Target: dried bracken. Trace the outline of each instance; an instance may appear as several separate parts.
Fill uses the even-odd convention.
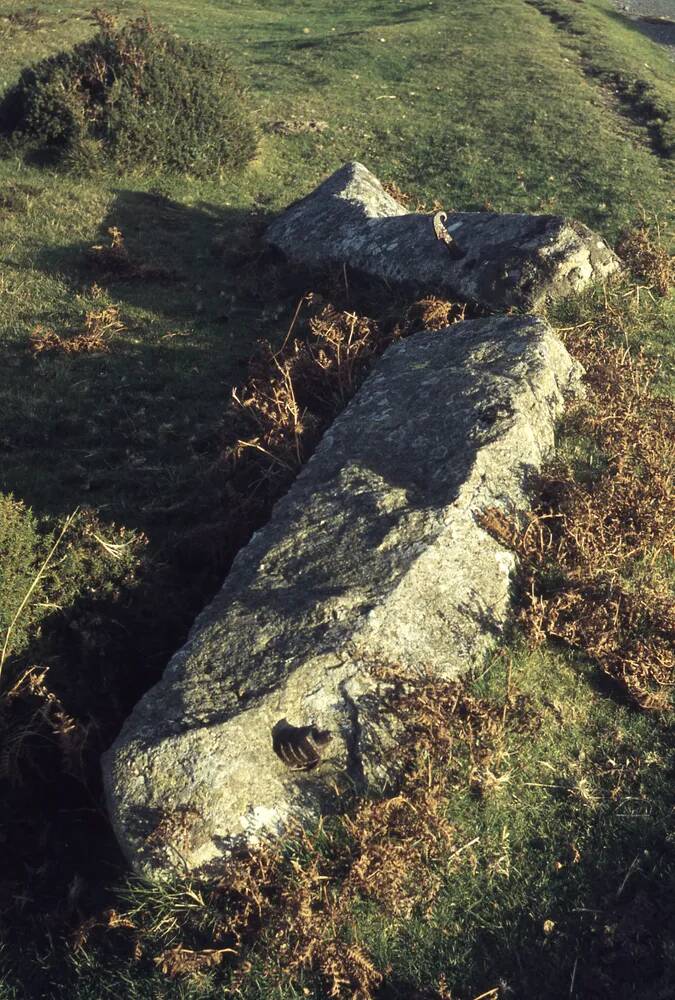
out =
[[[395,182],[389,181],[382,184],[386,193],[388,194],[396,201],[411,212],[422,213],[429,213],[441,210],[443,206],[439,200],[435,198],[431,205],[402,190]]]
[[[467,303],[457,303],[434,297],[428,297],[414,303],[407,311],[404,325],[406,330],[412,331],[416,329],[437,331],[445,328],[454,323],[463,321],[466,317]]]
[[[293,339],[276,352],[266,343],[252,365],[250,378],[242,390],[233,390],[231,411],[232,443],[227,447],[226,458],[234,480],[246,483],[246,492],[278,492],[286,485],[309,456],[322,431],[353,394],[372,360],[391,342],[391,335],[383,334],[376,322],[352,313],[340,312],[312,296],[307,296],[303,303],[307,314],[307,337]]]
[[[195,950],[178,945],[167,949],[154,959],[155,963],[164,974],[173,977],[185,974],[192,974],[214,966],[220,964],[226,954],[232,953],[232,949],[226,948],[210,948]]]
[[[111,227],[106,230],[111,242],[91,246],[87,252],[87,260],[91,267],[100,275],[107,278],[114,278],[128,280],[170,281],[177,280],[177,272],[162,266],[136,259],[130,254],[123,235],[120,229],[116,227]]]
[[[675,260],[663,244],[663,236],[657,223],[655,232],[645,221],[623,232],[616,249],[637,279],[645,283],[648,289],[652,289],[665,298],[668,294],[670,289],[675,282]]]
[[[343,823],[354,844],[354,854],[343,890],[358,897],[375,900],[390,917],[407,919],[420,907],[425,911],[432,907],[442,882],[442,862],[448,858],[454,843],[454,828],[446,816],[445,800],[438,783],[420,783],[392,797],[360,806],[353,816],[343,817]]]
[[[428,914],[451,865],[475,866],[474,840],[457,844],[456,829],[447,814],[446,796],[451,785],[469,783],[473,789],[487,794],[487,786],[474,788],[476,774],[502,770],[502,754],[506,733],[530,728],[534,716],[529,702],[508,688],[504,702],[495,703],[470,696],[461,683],[444,683],[423,675],[403,681],[400,667],[373,665],[373,673],[388,687],[388,711],[401,722],[397,752],[402,770],[394,795],[366,800],[310,833],[302,829],[290,832],[285,848],[267,846],[233,862],[213,893],[223,910],[218,942],[228,938],[242,959],[234,973],[231,990],[246,982],[254,957],[263,962],[267,982],[302,984],[306,975],[322,981],[326,996],[372,1000],[384,977],[354,933],[353,909],[364,901],[375,903],[394,922],[405,922],[413,915]]]
[[[675,601],[656,570],[661,560],[675,549],[673,474],[675,462],[675,411],[672,401],[650,391],[657,366],[645,357],[615,343],[617,312],[608,302],[604,319],[561,331],[572,354],[585,364],[589,397],[570,408],[566,423],[590,445],[594,464],[581,472],[558,460],[540,480],[537,503],[523,525],[517,525],[498,511],[485,512],[484,525],[518,553],[522,561],[524,605],[520,616],[532,641],[560,640],[585,653],[642,708],[657,709],[668,703],[675,666]]]
[[[474,793],[488,795],[501,788],[508,775],[501,769],[505,759],[503,742],[506,732],[527,731],[535,715],[528,699],[512,690],[509,682],[503,701],[496,703],[472,696],[464,683],[440,681],[432,676],[400,689],[394,673],[378,670],[378,676],[392,679],[395,693],[388,707],[393,715],[401,720],[401,731],[398,738],[397,755],[402,761],[407,783],[420,789],[436,787],[440,796],[451,781],[458,745],[469,757],[468,781]]]
[[[61,336],[52,329],[37,325],[30,334],[30,349],[34,355],[51,352],[69,355],[92,353],[107,353],[110,349],[110,340],[127,329],[120,318],[117,307],[108,306],[98,310],[86,311],[81,330],[69,331],[68,336]]]
[[[48,668],[31,667],[24,672],[5,696],[8,707],[14,699],[27,700],[36,705],[32,719],[23,726],[22,740],[27,738],[30,733],[38,732],[46,726],[51,733],[63,757],[63,769],[66,774],[81,777],[84,772],[83,758],[90,727],[77,720],[67,711],[58,695],[48,686]],[[15,781],[20,772],[17,767],[10,770],[6,776]]]
[[[370,1000],[382,977],[361,945],[350,937],[352,924],[348,895],[340,892],[334,880],[339,854],[327,861],[320,847],[321,832],[314,839],[301,829],[296,836],[304,859],[285,862],[281,851],[270,847],[261,849],[250,856],[235,861],[214,891],[224,908],[223,930],[232,935],[238,950],[256,941],[264,946],[266,980],[270,982],[296,981],[305,974],[320,976],[332,997],[354,997],[360,1000]],[[244,960],[235,971],[230,987],[233,992],[245,981],[250,970],[250,960]],[[273,946],[265,951],[264,944]]]
[[[116,930],[135,931],[136,927],[133,921],[128,916],[120,914],[116,909],[111,908],[98,915],[93,915],[80,922],[71,933],[69,942],[72,949],[76,951],[85,949],[93,933],[99,930]]]
[[[233,389],[225,456],[232,493],[245,497],[247,504],[274,501],[310,456],[321,434],[354,394],[374,362],[392,342],[422,329],[437,330],[464,319],[465,306],[433,298],[425,299],[403,310],[404,319],[395,323],[375,320],[328,304],[318,295],[310,293],[301,299],[284,344],[277,352],[266,342],[251,365],[249,379],[243,388]],[[304,326],[304,335],[292,337],[297,326]]]

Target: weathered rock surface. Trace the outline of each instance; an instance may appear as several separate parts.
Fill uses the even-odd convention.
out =
[[[141,699],[103,762],[109,812],[122,847],[136,867],[149,871],[179,866],[208,872],[233,845],[280,831],[291,818],[308,819],[336,806],[335,783],[347,778],[360,786],[381,779],[391,763],[386,754],[387,726],[371,665],[394,664],[402,671],[422,668],[444,678],[456,677],[482,658],[507,618],[514,557],[481,528],[475,516],[487,508],[522,509],[527,503],[523,484],[553,446],[553,430],[566,394],[576,389],[580,370],[545,323],[535,317],[497,317],[459,324],[439,333],[420,333],[389,348],[345,411],[338,417],[268,523],[238,555],[220,593],[197,619],[186,645],[171,660],[161,681]],[[307,760],[324,752],[320,766],[306,772],[287,767]],[[283,740],[302,726],[298,747]]]
[[[557,216],[544,215],[450,212],[444,224],[464,256],[455,260],[445,244],[436,237],[432,215],[409,212],[385,192],[377,178],[358,162],[352,162],[340,168],[307,197],[293,204],[268,227],[265,239],[295,265],[313,269],[341,265],[416,295],[435,295],[461,301],[471,301],[496,310],[508,308],[536,309],[549,299],[582,289],[592,281],[604,278],[619,268],[618,258],[599,236],[583,225]]]

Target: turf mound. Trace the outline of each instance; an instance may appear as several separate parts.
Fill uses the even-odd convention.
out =
[[[216,47],[181,40],[142,17],[120,28],[109,17],[99,17],[99,32],[94,38],[27,68],[0,103],[0,129],[13,145],[39,155],[44,160],[77,170],[89,170],[108,159],[120,167],[187,172],[199,175],[243,167],[256,152],[256,132],[245,94],[225,54]]]

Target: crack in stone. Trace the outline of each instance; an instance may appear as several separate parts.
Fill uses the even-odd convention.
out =
[[[347,764],[347,774],[359,790],[366,787],[367,783],[360,751],[362,728],[360,721],[358,706],[347,690],[348,679],[340,683],[339,690],[344,702],[351,725],[351,730],[345,741],[348,755]]]

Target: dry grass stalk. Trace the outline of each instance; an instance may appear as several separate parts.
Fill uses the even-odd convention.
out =
[[[120,319],[117,307],[109,306],[98,310],[91,310],[86,312],[83,319],[83,329],[67,337],[62,337],[53,330],[39,325],[34,328],[30,336],[30,348],[35,356],[47,352],[55,352],[70,355],[88,353],[107,353],[110,349],[110,339],[127,329]]]
[[[583,478],[562,462],[552,465],[541,479],[536,507],[523,524],[517,525],[498,511],[485,512],[484,526],[517,552],[523,565],[524,606],[520,616],[534,644],[550,639],[562,641],[586,654],[642,708],[664,708],[672,689],[675,660],[672,638],[675,633],[675,601],[656,573],[643,571],[675,549],[673,474],[675,463],[675,411],[672,401],[650,393],[655,364],[615,343],[617,312],[608,302],[604,320],[565,331],[566,346],[586,366],[589,398],[572,406],[566,422],[597,451],[596,468]]]

